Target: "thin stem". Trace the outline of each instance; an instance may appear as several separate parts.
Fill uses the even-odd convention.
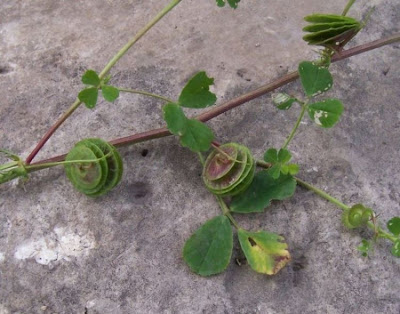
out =
[[[100,158],[95,159],[79,160],[73,160],[65,161],[53,162],[38,164],[30,165],[23,167],[29,172],[31,172],[40,169],[48,168],[61,165],[73,164],[82,163],[89,163],[98,162],[102,159],[108,158],[108,157],[112,155],[112,153],[109,153]]]
[[[348,12],[352,6],[355,2],[357,0],[349,0],[347,4],[342,13],[342,16],[346,16]]]
[[[134,36],[127,44],[123,46],[120,50],[108,63],[100,73],[98,77],[103,78],[110,70],[120,59],[137,41],[145,35],[147,31],[148,31],[159,21],[169,12],[177,5],[182,1],[180,0],[172,0],[169,4],[160,11],[153,19]]]
[[[384,231],[381,227],[377,227],[377,234],[378,237],[385,238],[393,242],[396,242],[398,239],[399,238],[389,233]],[[369,227],[374,230],[376,227],[372,222],[369,222],[367,223],[368,227]]]
[[[243,104],[275,90],[297,79],[298,77],[298,72],[296,71],[288,74],[254,90],[233,99],[223,104],[216,106],[200,115],[196,117],[200,121],[205,122],[217,116]],[[340,61],[359,54],[387,45],[395,43],[400,41],[400,33],[393,34],[394,35],[365,44],[343,51],[339,54],[334,55],[332,58],[332,62]],[[112,140],[110,143],[115,146],[121,147],[147,141],[172,135],[171,134],[166,127],[147,131],[140,133]],[[37,162],[38,163],[57,161],[63,160],[66,155],[61,155]]]
[[[33,159],[48,140],[55,132],[68,117],[78,108],[81,103],[81,102],[78,98],[68,109],[56,122],[45,134],[42,138],[38,143],[34,149],[28,156],[26,159],[26,164],[29,165]]]
[[[99,76],[101,80],[126,52],[142,37],[159,21],[170,11],[178,4],[182,1],[180,0],[172,0],[168,5],[159,12],[155,18],[154,18],[144,27],[124,46],[121,49],[108,63],[100,73]],[[81,100],[80,102],[78,98],[70,107],[46,133],[39,142],[34,149],[28,156],[26,160],[26,164],[29,165],[33,159],[45,144],[48,140],[67,118],[81,105]]]
[[[200,162],[204,168],[205,160],[203,154],[200,152],[198,152],[198,155]]]
[[[310,184],[296,177],[294,177],[297,183],[302,186],[314,192],[323,198],[324,198],[344,210],[348,210],[351,208],[337,199],[333,197],[325,192]]]
[[[266,162],[262,160],[256,160],[256,164],[259,168],[260,167],[267,169],[271,167],[272,166],[271,164]]]
[[[286,149],[289,144],[295,135],[296,132],[303,118],[307,108],[307,103],[303,103],[305,104],[302,104],[302,109],[300,114],[289,136],[282,147],[282,149]]]
[[[226,204],[220,196],[216,196],[216,198],[224,215],[228,217],[231,222],[235,227],[236,229],[240,229],[240,227],[237,223],[233,217],[230,213],[230,211]]]
[[[138,90],[123,88],[118,88],[119,91],[124,92],[130,93],[143,95],[155,98],[162,100],[163,100],[170,103],[174,103],[175,101],[172,100],[167,98],[160,95],[154,94],[149,92]]]

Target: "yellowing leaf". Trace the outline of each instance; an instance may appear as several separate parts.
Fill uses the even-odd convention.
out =
[[[252,269],[257,272],[269,275],[273,275],[280,271],[290,260],[290,254],[287,248],[287,244],[283,242],[284,238],[276,234],[262,231],[254,232],[249,232],[239,228],[238,233],[239,241],[243,251]]]

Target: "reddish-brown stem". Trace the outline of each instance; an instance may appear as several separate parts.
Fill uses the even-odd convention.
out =
[[[242,95],[215,107],[203,113],[195,118],[203,122],[208,121],[217,116],[232,109],[272,91],[289,83],[297,79],[299,75],[297,71],[294,71],[279,78],[270,83]],[[332,56],[332,62],[343,60],[353,56],[390,44],[400,41],[400,32],[386,38],[377,40],[366,44],[360,45],[350,49],[342,51],[339,55]],[[118,147],[129,145],[163,137],[171,135],[167,128],[164,127],[140,133],[110,141],[110,143]],[[37,164],[60,161],[64,160],[66,155],[60,155],[55,157],[44,160],[34,163]]]
[[[57,120],[55,124],[50,127],[50,128],[37,144],[34,149],[28,156],[25,161],[27,165],[29,165],[33,159],[44,145],[47,141],[63,123],[79,106],[82,103],[78,100],[76,100],[66,112]]]

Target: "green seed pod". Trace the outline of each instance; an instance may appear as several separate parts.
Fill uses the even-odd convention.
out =
[[[345,226],[351,229],[359,227],[366,224],[369,220],[373,217],[374,213],[371,208],[366,208],[361,204],[357,204],[348,210],[344,210],[342,217],[342,221]]]
[[[65,171],[68,178],[72,183],[76,189],[89,196],[94,197],[104,194],[110,190],[118,184],[122,176],[123,166],[121,158],[117,150],[112,145],[101,139],[94,138],[90,139],[84,139],[76,144],[66,157],[66,161],[78,161],[74,163],[65,164]]]
[[[229,143],[221,146],[210,154],[206,160],[204,165],[202,177],[206,186],[213,194],[221,196],[233,196],[242,192],[248,188],[254,178],[255,168],[255,163],[250,151],[247,147],[234,143]]]
[[[310,45],[317,45],[329,48],[336,49],[345,45],[349,41],[361,30],[362,26],[360,22],[353,18],[339,15],[314,14],[306,17],[304,19],[312,24],[303,28],[303,31],[311,33],[306,35],[302,38]]]

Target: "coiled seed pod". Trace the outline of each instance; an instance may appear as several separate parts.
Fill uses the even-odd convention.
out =
[[[122,176],[123,170],[123,165],[121,157],[115,147],[103,140],[96,138],[82,140],[76,144],[66,157],[66,161],[78,161],[74,163],[65,164],[65,171],[68,178],[72,183],[76,189],[89,196],[94,197],[104,194],[110,190],[118,184]]]
[[[214,150],[208,157],[205,162],[202,175],[205,185],[213,194],[221,196],[233,196],[242,192],[248,188],[254,177],[255,167],[255,163],[250,151],[247,147],[234,143],[230,143],[219,146],[219,148]]]
[[[303,39],[311,45],[317,45],[335,49],[341,46],[343,46],[360,31],[362,27],[360,22],[353,18],[339,15],[315,14],[304,17],[305,21],[312,23],[304,28],[302,30],[311,33],[304,36]]]
[[[357,204],[348,210],[344,210],[342,217],[342,221],[345,226],[351,229],[359,227],[365,224],[374,216],[374,212],[370,208],[366,208],[361,204]]]

